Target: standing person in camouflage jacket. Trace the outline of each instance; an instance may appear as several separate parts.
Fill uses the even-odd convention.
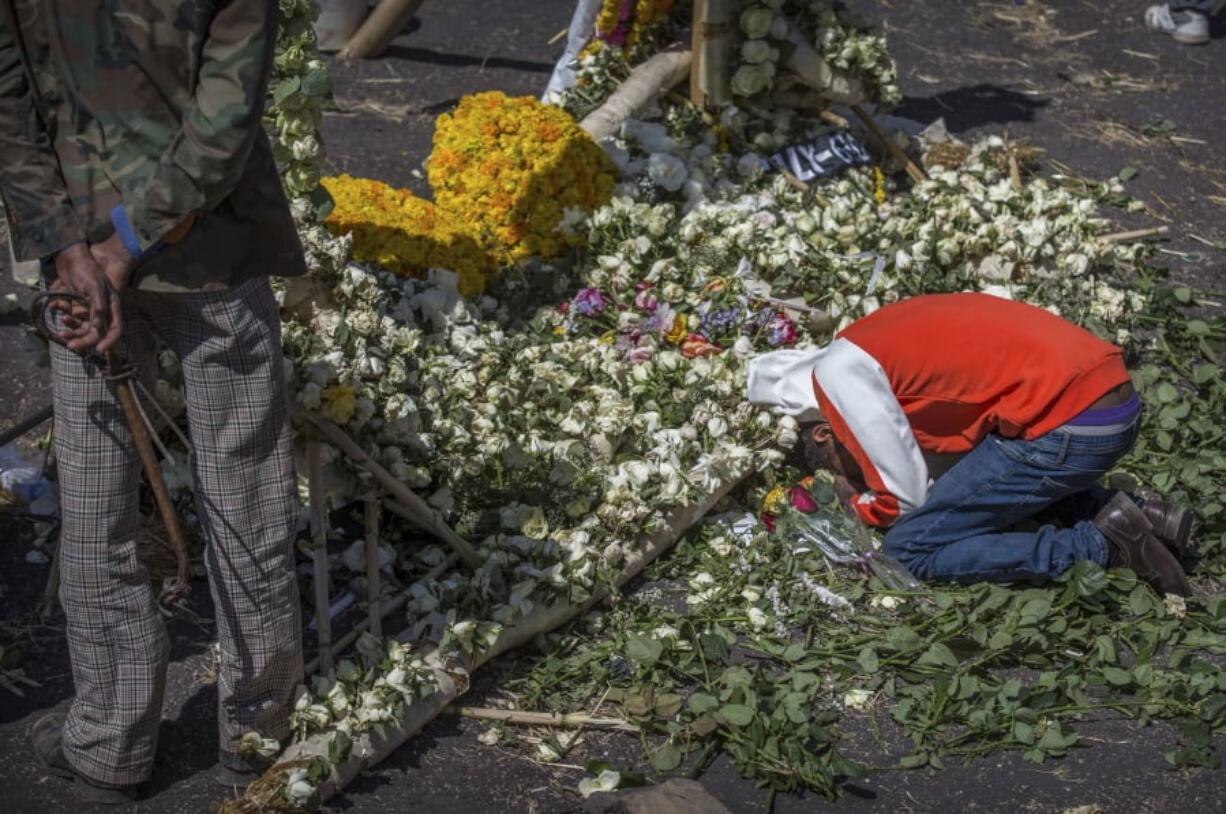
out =
[[[52,0],[0,0],[0,187],[18,259],[42,259],[48,284],[82,294],[90,303],[60,317],[71,350],[52,345],[57,454],[63,516],[60,547],[61,588],[76,694],[68,714],[44,716],[30,732],[35,754],[52,773],[72,781],[79,795],[98,802],[127,802],[152,771],[162,707],[169,641],[146,572],[137,559],[139,462],[121,411],[92,354],[114,346],[150,384],[156,369],[155,336],[178,355],[185,383],[195,492],[218,628],[220,756],[219,780],[240,786],[254,777],[256,767],[238,754],[239,740],[250,731],[278,739],[288,736],[287,703],[302,674],[301,633],[292,549],[298,507],[290,446],[277,306],[267,278],[304,273],[302,252],[261,121],[278,23],[277,0],[110,0],[99,4]]]

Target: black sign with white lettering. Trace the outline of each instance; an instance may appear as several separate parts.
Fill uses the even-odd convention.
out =
[[[771,156],[770,163],[779,170],[786,170],[802,181],[834,176],[846,168],[870,163],[872,159],[862,144],[846,131],[821,135],[810,143],[790,146]]]

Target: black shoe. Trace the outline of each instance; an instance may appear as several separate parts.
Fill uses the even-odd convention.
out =
[[[39,762],[53,775],[72,782],[74,794],[80,801],[108,805],[121,805],[133,802],[137,797],[136,786],[110,787],[100,785],[80,774],[68,761],[63,753],[62,742],[63,729],[66,716],[61,713],[52,713],[39,719],[31,729],[29,738],[31,746]]]
[[[1142,510],[1125,493],[1117,493],[1095,518],[1093,524],[1111,544],[1110,565],[1130,568],[1160,594],[1191,595],[1191,589],[1181,565],[1168,548],[1154,536],[1151,524]]]
[[[1194,523],[1194,514],[1189,508],[1160,499],[1146,499],[1142,506],[1143,513],[1152,525],[1154,535],[1170,549],[1181,561],[1188,551]]]

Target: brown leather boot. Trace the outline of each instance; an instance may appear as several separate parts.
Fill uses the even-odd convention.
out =
[[[1181,565],[1172,553],[1154,536],[1151,524],[1142,510],[1125,494],[1117,492],[1092,522],[1111,544],[1110,565],[1128,567],[1161,594],[1190,595],[1191,590]]]
[[[1188,548],[1193,528],[1194,514],[1189,508],[1160,499],[1146,499],[1142,506],[1142,511],[1153,528],[1153,534],[1170,549],[1179,558],[1183,557]]]

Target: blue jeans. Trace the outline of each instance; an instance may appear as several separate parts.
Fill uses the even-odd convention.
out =
[[[920,579],[964,582],[1038,580],[1057,577],[1081,559],[1107,565],[1109,543],[1090,521],[1110,495],[1097,483],[1135,443],[1140,423],[1139,417],[1125,431],[1106,435],[1083,435],[1061,428],[1032,441],[990,435],[933,484],[925,504],[901,518],[887,533],[883,547]],[[1059,512],[1072,523],[1066,529],[1046,524],[1035,531],[1012,531],[1012,527],[1050,509]]]

